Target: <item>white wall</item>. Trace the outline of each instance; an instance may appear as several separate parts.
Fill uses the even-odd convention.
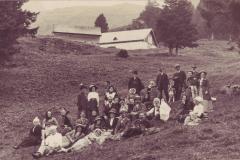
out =
[[[135,42],[121,43],[105,44],[99,46],[104,48],[115,47],[121,49],[131,50],[140,49],[145,49],[156,48],[156,46],[152,45],[151,45],[148,43],[144,41],[139,41],[141,42]]]

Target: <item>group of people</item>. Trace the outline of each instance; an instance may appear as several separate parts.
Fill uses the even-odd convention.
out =
[[[75,122],[71,117],[70,112],[65,108],[60,109],[62,121],[61,123],[53,116],[51,110],[47,111],[45,117],[41,123],[38,117],[34,118],[33,122],[33,126],[28,137],[22,140],[22,142],[13,147],[16,148],[40,145],[39,149],[33,153],[33,157],[36,158],[58,152],[63,152],[80,151],[84,148],[94,143],[100,145],[107,140],[119,140],[138,135],[143,135],[157,133],[159,128],[153,126],[152,122],[157,121],[162,124],[170,119],[171,105],[174,103],[181,103],[182,109],[177,118],[179,122],[185,125],[196,125],[200,123],[201,119],[207,117],[207,113],[212,110],[212,98],[210,92],[210,87],[209,82],[206,77],[207,73],[204,71],[198,73],[195,66],[186,74],[181,68],[178,63],[175,67],[176,71],[170,79],[163,68],[159,69],[159,73],[155,81],[150,81],[146,88],[138,76],[138,71],[133,71],[132,76],[129,80],[128,87],[128,94],[123,97],[119,95],[117,89],[107,80],[105,90],[103,101],[101,99],[96,85],[87,86],[83,84],[79,85],[80,92],[77,98],[78,113]]]

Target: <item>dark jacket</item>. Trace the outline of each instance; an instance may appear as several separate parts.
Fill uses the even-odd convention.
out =
[[[159,90],[161,89],[165,89],[168,88],[169,82],[169,81],[168,77],[166,73],[162,73],[164,74],[160,74],[157,76],[156,83],[156,84]]]
[[[130,78],[128,85],[128,90],[132,88],[135,88],[136,89],[136,93],[139,94],[140,94],[141,90],[144,89],[144,86],[142,82],[138,77],[135,79],[133,78],[134,77]]]
[[[42,131],[42,127],[40,125],[36,125],[38,126],[32,128],[29,133],[29,136],[33,136],[40,140],[41,142]]]
[[[28,137],[24,138],[20,144],[17,146],[21,147],[25,147],[36,146],[40,144],[41,144],[42,128],[40,125],[36,125],[38,126],[31,128],[29,133]]]
[[[111,119],[109,119],[107,120],[107,124],[109,129],[113,130],[114,133],[116,126],[118,122],[118,118],[114,118],[113,121],[113,122],[111,125],[110,122]]]
[[[78,96],[77,104],[79,112],[80,111],[86,111],[87,105],[88,105],[88,101],[86,95],[84,93],[80,93]]]
[[[174,88],[183,87],[186,85],[186,73],[183,71],[179,71],[181,72],[176,72],[173,76],[174,84]]]
[[[62,116],[63,124],[63,125],[68,127],[72,129],[73,129],[72,118],[71,120],[70,116],[68,112],[65,116]]]

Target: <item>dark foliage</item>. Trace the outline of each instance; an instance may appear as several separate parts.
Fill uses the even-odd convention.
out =
[[[173,49],[176,49],[176,54],[178,54],[178,49],[184,48],[187,47],[196,47],[197,45],[196,40],[197,42],[197,31],[196,27],[192,23],[193,7],[191,3],[189,1],[185,0],[165,0],[165,5],[158,20],[157,31],[157,36],[161,41],[165,43],[165,45],[169,47],[169,53],[172,54]]]
[[[108,31],[109,29],[107,21],[105,16],[103,15],[105,14],[100,14],[97,18],[95,22],[95,26],[98,27],[102,28],[101,29],[102,34],[103,33]]]
[[[27,1],[23,0],[15,0],[13,1],[0,1],[0,53],[0,63],[2,63],[10,59],[11,55],[18,52],[19,48],[16,47],[17,41],[18,38],[25,35],[34,36],[37,32],[38,28],[31,28],[30,25],[34,22],[36,21],[37,15],[39,13],[35,13],[21,9],[22,5]]]
[[[124,58],[128,58],[129,57],[128,52],[127,50],[121,49],[117,54],[118,57]]]

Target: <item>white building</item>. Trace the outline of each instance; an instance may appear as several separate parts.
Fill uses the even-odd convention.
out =
[[[110,32],[102,33],[102,36],[100,37],[100,41],[99,43],[101,47],[106,48],[114,47],[122,49],[131,50],[142,49],[146,49],[157,48],[158,46],[158,44],[154,33],[152,29],[140,29],[138,30],[131,30],[115,32]]]
[[[98,27],[78,26],[73,27],[69,26],[54,26],[53,33],[54,36],[60,38],[77,41],[95,45],[98,44],[102,33],[101,32],[101,28]]]

